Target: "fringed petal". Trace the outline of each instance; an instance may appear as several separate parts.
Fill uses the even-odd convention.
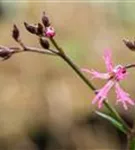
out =
[[[82,68],[81,71],[88,73],[92,75],[91,79],[97,78],[102,79],[109,79],[110,77],[109,73],[102,73],[98,72],[93,69],[90,70],[85,68]]]
[[[108,72],[112,72],[113,70],[112,56],[111,51],[107,49],[106,51],[105,49],[104,56],[105,57],[103,57],[105,61],[106,67]]]
[[[122,103],[125,110],[129,109],[128,108],[127,104],[134,105],[135,105],[135,104],[134,100],[131,99],[129,94],[124,91],[117,82],[115,85],[115,89],[117,97],[117,103],[121,102]]]
[[[98,100],[98,108],[101,108],[102,106],[102,104],[104,100],[107,96],[108,93],[113,86],[114,85],[114,81],[110,80],[109,80],[105,86],[99,90],[98,94],[96,95],[92,102],[92,104],[95,104]]]

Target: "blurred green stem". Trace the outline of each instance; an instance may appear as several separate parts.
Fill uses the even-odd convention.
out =
[[[130,134],[128,134],[128,145],[127,150],[135,150],[135,121],[134,119],[133,126],[133,127]]]
[[[59,46],[56,41],[52,38],[50,38],[50,40],[55,47],[59,52],[59,56],[75,71],[80,77],[88,86],[93,92],[94,90],[95,95],[96,93],[96,89],[92,84],[83,74],[80,70],[78,66],[75,64],[73,62],[64,52],[64,50],[60,47]],[[130,133],[130,129],[129,127],[126,123],[120,116],[116,110],[110,105],[109,104],[105,99],[104,101],[104,105],[110,112],[113,117],[117,120],[122,123],[124,127],[128,134],[129,131]]]
[[[135,134],[131,132],[128,136],[128,141],[127,150],[135,150]]]

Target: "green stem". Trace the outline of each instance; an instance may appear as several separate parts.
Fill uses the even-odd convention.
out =
[[[128,140],[126,141],[128,141],[127,146],[127,150],[135,150],[135,135],[132,133],[131,132],[128,136]]]
[[[70,66],[81,78],[89,87],[90,89],[91,87],[91,91],[92,89],[95,93],[96,89],[89,81],[82,73],[78,67],[79,66],[75,66],[77,65],[73,63],[70,58],[65,55],[60,55],[64,60],[64,61],[68,63],[69,66],[70,64]]]
[[[127,138],[128,138],[127,141],[128,139],[127,150],[135,150],[135,121],[134,119],[133,126],[133,127],[131,131],[128,135]]]
[[[56,41],[52,38],[50,38],[50,40],[55,47],[60,53],[64,55],[64,50],[60,47],[59,46]]]
[[[107,109],[111,112],[112,116],[114,116],[117,120],[123,124],[123,126],[127,132],[130,132],[131,129],[130,128],[124,120],[123,120],[115,109],[114,107],[110,106],[108,102],[106,101],[104,101],[104,104]]]
[[[75,64],[73,62],[64,52],[64,50],[60,47],[59,46],[55,40],[51,38],[52,39],[50,39],[52,43],[59,52],[60,52],[59,55],[74,71],[78,74],[83,81],[87,84],[90,89],[94,91],[95,95],[96,93],[96,89],[90,82],[83,74],[80,70],[78,66]],[[104,104],[105,106],[118,121],[122,123],[127,132],[130,132],[130,128],[129,127],[120,116],[115,109],[111,106],[110,106],[108,102],[104,100]]]

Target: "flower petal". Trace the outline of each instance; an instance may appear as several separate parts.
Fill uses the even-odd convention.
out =
[[[127,110],[128,109],[127,104],[127,103],[131,105],[135,105],[135,103],[130,97],[130,95],[123,90],[117,82],[115,85],[115,89],[117,97],[117,103],[120,102],[122,103],[125,110]]]
[[[109,79],[110,77],[109,73],[101,73],[96,71],[92,69],[91,70],[84,68],[82,68],[81,71],[88,73],[92,75],[92,79],[96,78],[105,79]]]
[[[113,67],[112,58],[111,51],[107,49],[106,51],[105,49],[104,56],[105,57],[103,57],[105,61],[106,67],[108,72],[112,72],[113,71]]]
[[[104,100],[107,96],[108,93],[113,86],[114,85],[114,81],[110,80],[109,80],[105,86],[99,90],[98,94],[96,95],[92,102],[92,104],[95,104],[98,100],[99,102],[98,103],[98,107],[101,108],[102,106],[102,104]]]

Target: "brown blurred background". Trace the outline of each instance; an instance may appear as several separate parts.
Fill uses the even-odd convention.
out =
[[[0,63],[0,150],[66,150],[70,149],[75,150],[122,150],[126,149],[126,140],[124,135],[116,130],[111,124],[95,115],[94,111],[97,107],[90,105],[94,95],[69,66],[57,57],[50,56],[33,53],[25,53],[15,55],[10,59]],[[40,47],[40,46],[36,37],[28,33],[24,28],[23,22],[25,21],[29,23],[37,23],[41,21],[41,15],[44,10],[50,18],[52,23],[56,30],[56,38],[59,44],[64,48],[66,52],[79,67],[95,68],[100,71],[106,71],[102,57],[105,48],[109,48],[112,50],[114,62],[117,64],[127,64],[135,61],[135,54],[126,48],[122,41],[123,37],[133,38],[135,34],[135,14],[134,16],[135,3],[126,3],[119,1],[119,3],[115,3],[83,2],[85,3],[75,2],[69,3],[61,1],[62,2],[38,2],[28,0],[24,2],[12,2],[0,1],[0,44],[10,46],[17,45],[11,37],[12,25],[16,22],[21,32],[21,37],[26,45]],[[125,90],[129,92],[133,99],[135,96],[135,86],[134,81],[135,71],[130,69],[131,73],[127,79],[121,83]],[[133,118],[134,110],[132,108],[125,112],[121,106],[116,106],[117,109],[130,123]],[[95,79],[93,82],[98,89],[106,83]],[[115,96],[114,92],[111,92],[109,102],[115,105]]]

